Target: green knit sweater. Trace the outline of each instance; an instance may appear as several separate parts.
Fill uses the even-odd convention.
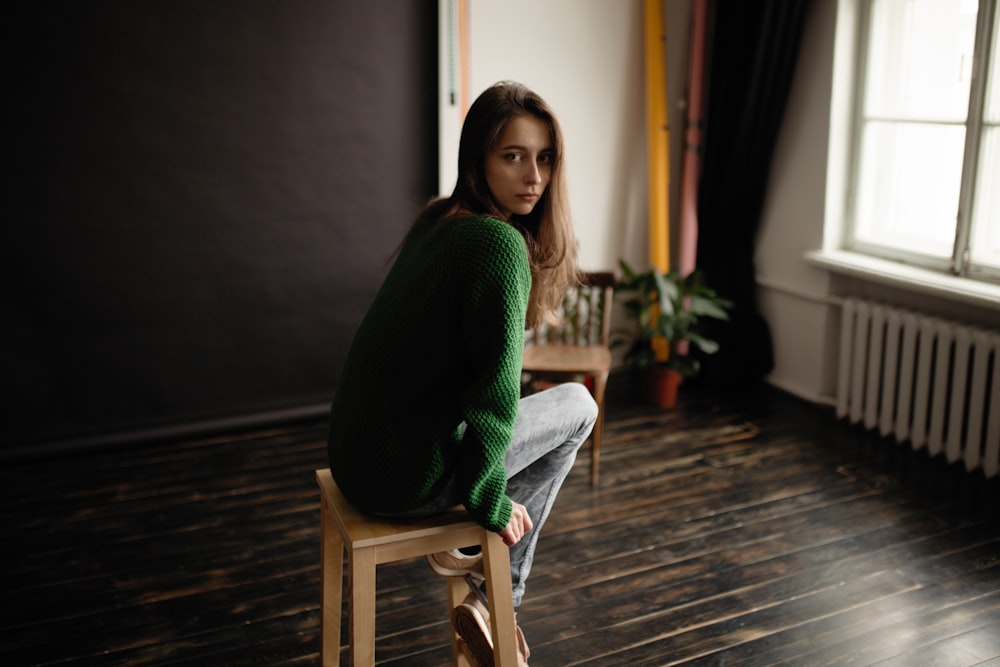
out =
[[[346,497],[362,510],[376,512],[403,511],[421,506],[436,495],[450,475],[455,473],[464,506],[479,524],[498,532],[509,522],[512,506],[506,494],[505,452],[510,443],[519,399],[523,335],[531,278],[526,244],[520,233],[509,224],[489,217],[468,217],[429,224],[408,238],[353,338],[331,409],[328,448],[332,474]],[[458,429],[465,422],[464,436]]]

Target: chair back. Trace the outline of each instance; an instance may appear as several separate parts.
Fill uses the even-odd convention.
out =
[[[538,345],[557,344],[606,346],[609,341],[615,274],[611,272],[586,272],[581,275],[581,284],[568,289],[557,314],[561,318],[558,325],[541,324],[526,333],[526,343]]]

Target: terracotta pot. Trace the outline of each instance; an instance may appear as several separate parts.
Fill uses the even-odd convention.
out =
[[[647,402],[662,408],[674,407],[676,403],[678,388],[683,378],[681,374],[676,370],[664,368],[651,368],[643,371],[643,381],[644,397]]]

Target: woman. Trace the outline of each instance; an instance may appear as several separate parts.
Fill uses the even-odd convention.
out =
[[[344,495],[361,510],[382,516],[405,517],[432,515],[461,503],[479,524],[500,534],[510,551],[514,607],[521,603],[539,532],[580,447],[590,433],[597,416],[597,406],[582,384],[565,384],[520,400],[521,357],[525,327],[550,318],[564,291],[576,278],[575,241],[568,215],[562,164],[562,135],[555,117],[541,98],[520,84],[504,82],[487,89],[469,109],[460,138],[457,184],[451,196],[431,202],[417,218],[353,340],[332,406],[328,445],[332,473]],[[435,571],[451,576],[469,575],[471,594],[453,614],[454,625],[480,664],[493,664],[487,612],[483,600],[481,556],[450,552],[428,558]],[[520,661],[524,664],[529,652],[518,629]]]

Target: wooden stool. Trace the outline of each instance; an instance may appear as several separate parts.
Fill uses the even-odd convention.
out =
[[[321,493],[321,578],[322,582],[321,659],[323,667],[333,667],[339,664],[344,548],[347,552],[349,600],[348,604],[351,664],[355,667],[374,665],[376,565],[478,544],[482,547],[496,667],[517,667],[515,628],[508,549],[498,534],[485,529],[469,519],[463,509],[424,519],[404,520],[383,519],[362,514],[346,500],[333,480],[329,469],[316,470],[316,477]],[[468,595],[468,586],[462,577],[448,577],[450,613]],[[455,665],[469,665],[458,635],[452,631],[452,641]]]

